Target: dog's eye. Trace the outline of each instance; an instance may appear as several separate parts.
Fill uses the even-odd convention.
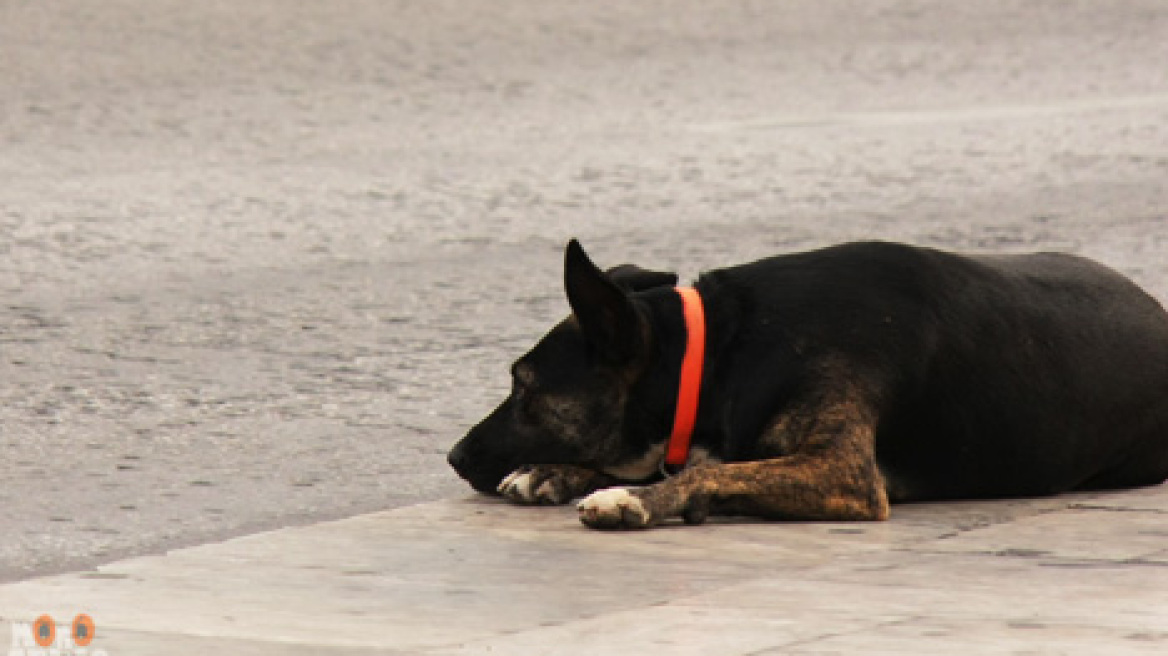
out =
[[[527,400],[535,390],[533,383],[517,377],[512,381],[512,395],[515,400],[522,402]]]
[[[512,393],[516,398],[521,400],[532,392],[536,386],[534,373],[529,366],[516,365],[512,371],[512,382],[513,384]]]
[[[528,388],[518,380],[513,380],[512,395],[516,400],[523,400],[527,396]]]

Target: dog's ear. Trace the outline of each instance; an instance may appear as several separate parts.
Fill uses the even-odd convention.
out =
[[[594,264],[577,241],[573,239],[568,245],[565,254],[564,281],[569,303],[585,336],[603,359],[615,362],[625,362],[633,357],[641,345],[640,319],[627,293]]]
[[[677,285],[678,277],[675,273],[650,271],[631,264],[626,264],[607,270],[606,275],[619,286],[628,291],[637,292],[660,287],[672,287]]]

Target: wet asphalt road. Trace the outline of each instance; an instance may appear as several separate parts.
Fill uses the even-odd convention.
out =
[[[563,242],[576,235],[603,265],[634,261],[684,274],[782,251],[871,236],[971,250],[1060,249],[1094,256],[1128,273],[1164,301],[1168,290],[1168,5],[1158,0],[1101,2],[675,2],[385,2],[381,0],[46,3],[0,1],[0,579],[12,579],[269,528],[466,493],[444,462],[444,450],[505,393],[507,363],[563,313],[558,270]]]

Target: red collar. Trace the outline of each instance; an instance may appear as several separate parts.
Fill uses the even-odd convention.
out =
[[[664,461],[665,465],[681,468],[686,465],[689,455],[689,449],[697,412],[704,360],[706,326],[702,299],[695,288],[680,288],[675,288],[682,301],[687,337],[685,352],[682,362],[676,409],[672,432],[667,445]]]

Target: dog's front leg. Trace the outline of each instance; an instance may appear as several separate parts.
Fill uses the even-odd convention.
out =
[[[673,517],[683,517],[689,523],[700,523],[709,514],[739,514],[775,519],[833,520],[883,520],[889,516],[889,505],[883,480],[875,460],[873,424],[855,404],[840,402],[777,418],[766,437],[779,444],[794,431],[795,452],[790,455],[758,461],[705,465],[688,469],[673,477],[648,487],[617,487],[597,491],[578,504],[581,521],[592,528],[642,528],[657,525]]]
[[[578,504],[581,522],[593,528],[612,529],[645,528],[657,525],[672,517],[683,516],[687,523],[701,523],[709,513],[709,497],[699,493],[694,474],[717,466],[710,466],[688,470],[679,476],[646,487],[611,487],[594,492]]]
[[[772,519],[828,520],[839,521],[888,519],[889,511],[887,497],[874,465],[851,471],[819,457],[794,456],[764,461],[701,466],[686,471],[671,479],[646,487],[616,487],[600,490],[583,499],[578,506],[581,522],[593,528],[644,528],[654,526],[674,517],[683,517],[688,524],[701,523],[710,514],[749,515]]]
[[[519,468],[504,479],[498,488],[499,493],[508,500],[515,503],[527,505],[561,505],[600,489],[616,483],[616,479],[597,471],[573,465],[532,465]]]

